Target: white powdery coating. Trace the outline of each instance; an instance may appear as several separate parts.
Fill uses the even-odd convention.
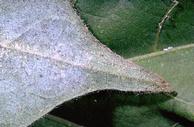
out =
[[[73,9],[69,0],[1,0],[0,3],[0,113],[0,127],[23,127],[27,126],[51,110],[56,106],[68,100],[94,91],[106,89],[112,89],[124,91],[141,92],[151,92],[155,93],[163,91],[166,92],[170,92],[168,84],[158,76],[147,71],[131,62],[125,60],[112,52],[92,36],[82,22]]]

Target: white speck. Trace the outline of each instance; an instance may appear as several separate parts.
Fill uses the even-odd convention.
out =
[[[173,49],[173,47],[171,46],[167,48],[162,49],[164,50],[162,51],[167,51]]]

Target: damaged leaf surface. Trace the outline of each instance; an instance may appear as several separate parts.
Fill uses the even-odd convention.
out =
[[[63,102],[71,99],[97,90],[112,89],[124,91],[152,93],[167,92],[172,92],[167,83],[157,75],[147,71],[141,67],[131,62],[125,60],[112,52],[92,36],[82,22],[73,9],[69,0],[33,1],[26,1],[20,0],[14,1],[0,0],[0,7],[0,77],[0,127],[25,127],[27,126],[47,113],[55,107]]]

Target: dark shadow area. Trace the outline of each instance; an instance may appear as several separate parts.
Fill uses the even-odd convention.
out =
[[[169,118],[170,119],[176,123],[177,123],[177,127],[178,125],[182,125],[184,127],[194,127],[194,122],[190,121],[189,120],[179,116],[171,112],[163,111],[161,111],[161,114],[165,117]]]
[[[115,91],[113,90],[110,90],[106,91],[98,91],[72,100],[62,104],[49,113],[51,114],[62,118],[63,118],[78,124],[81,125],[88,127],[112,127],[112,122],[113,112],[116,106],[131,105],[135,106],[148,105],[153,105],[158,103],[159,102],[169,99],[169,97],[168,97],[163,94],[154,94],[156,95],[150,94],[145,94],[139,93],[138,95],[133,93]]]

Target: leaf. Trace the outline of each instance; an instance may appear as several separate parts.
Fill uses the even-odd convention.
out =
[[[166,117],[162,115],[162,114],[156,107],[152,106],[132,106],[126,105],[128,106],[122,106],[118,107],[115,111],[114,118],[113,124],[114,122],[114,127],[175,127],[184,127],[177,122],[172,121],[174,120],[169,119]]]
[[[155,96],[148,94],[134,94],[112,91],[100,91],[84,96],[78,98],[64,103],[53,110],[51,114],[73,122],[86,127],[135,127],[153,127],[151,126],[158,127],[172,127],[173,125],[177,127],[182,125],[181,121],[177,119],[172,119],[166,116],[170,115],[158,110],[157,103],[164,102],[167,98],[160,95]]]
[[[194,4],[193,0],[179,0],[178,4],[177,4],[171,0],[108,0],[77,0],[76,7],[82,18],[86,23],[95,36],[103,43],[117,53],[127,58],[145,54],[156,51],[161,50],[168,47],[173,47],[190,43],[194,43],[194,35],[193,37],[194,29]],[[158,24],[161,23],[164,17],[166,17],[161,26],[160,33]],[[171,10],[169,15],[166,15],[169,10]],[[173,9],[173,5],[176,5]]]
[[[80,126],[75,124],[69,121],[59,118],[55,116],[49,115],[47,115],[43,118],[42,118],[34,123],[35,124],[33,124],[29,127],[82,127]]]
[[[169,92],[173,92],[165,81],[157,75],[147,71],[132,62],[128,62],[119,56],[113,53],[88,32],[87,29],[75,12],[69,0],[64,1],[60,0],[46,1],[15,1],[11,2],[6,0],[1,0],[0,5],[1,10],[0,17],[0,66],[1,70],[0,77],[0,126],[13,127],[23,127],[27,126],[47,113],[60,104],[73,98],[95,91],[107,89],[113,89],[123,91],[151,93]]]
[[[162,75],[172,86],[178,93],[178,96],[164,103],[159,106],[164,110],[165,110],[176,113],[177,114],[188,119],[189,120],[194,121],[194,99],[193,101],[194,95],[194,84],[193,86],[194,80],[194,67],[193,69],[194,61],[194,46],[192,43],[191,45],[187,45],[182,47],[178,47],[168,52],[163,51],[161,52],[157,52],[153,54],[147,55],[140,57],[133,58],[134,61],[139,64],[157,73]]]

